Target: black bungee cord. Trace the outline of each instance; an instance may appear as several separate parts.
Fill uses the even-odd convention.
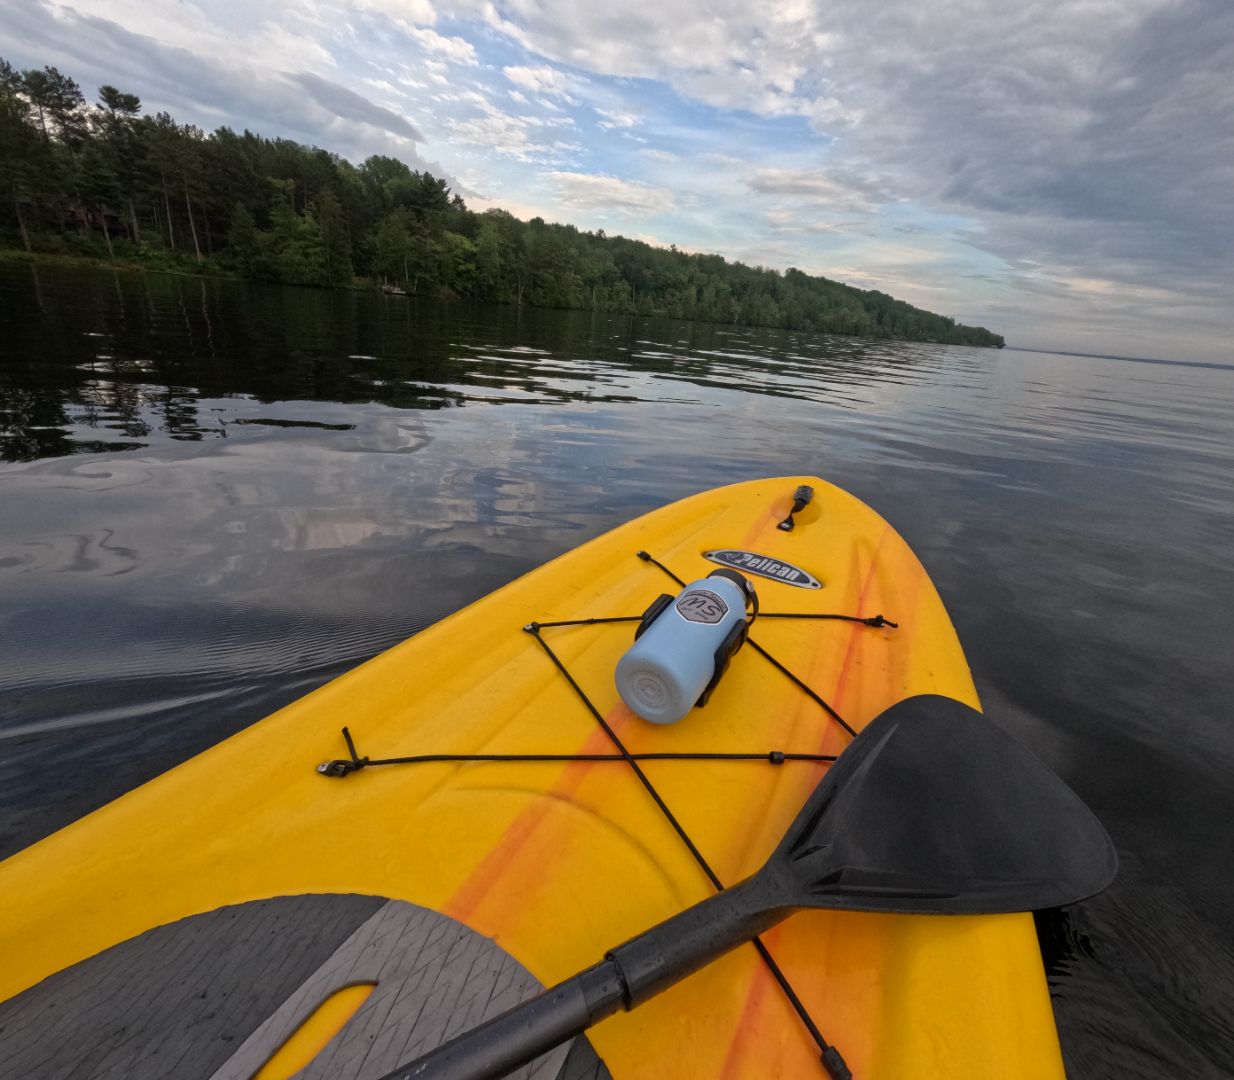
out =
[[[341,729],[350,757],[321,763],[316,770],[326,776],[340,778],[370,767],[441,763],[511,763],[618,762],[627,763],[715,889],[722,892],[725,887],[639,764],[643,761],[751,761],[780,765],[789,762],[831,763],[837,756],[775,750],[745,753],[698,752],[631,753],[542,635],[545,629],[620,623],[640,622],[644,616],[615,616],[527,623],[522,629],[532,636],[594,718],[618,752],[613,754],[426,754],[384,758],[360,757],[348,727]],[[834,1080],[851,1080],[851,1073],[837,1048],[828,1042],[787,978],[760,938],[751,941],[766,967],[820,1050],[822,1063]],[[827,715],[852,737],[857,733],[826,700],[754,640],[748,639],[749,645],[819,705]],[[868,617],[829,613],[764,613],[758,618],[831,620],[846,621],[877,628],[899,626],[881,614]],[[682,588],[686,582],[644,550],[637,557],[661,570]]]

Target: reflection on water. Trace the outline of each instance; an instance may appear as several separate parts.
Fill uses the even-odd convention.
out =
[[[4,421],[0,452],[7,460],[27,460],[72,453],[141,448],[168,440],[226,439],[231,422],[254,423],[254,418],[234,417],[220,398],[376,403],[407,410],[485,404],[609,403],[672,399],[676,383],[684,402],[699,388],[729,389],[826,404],[861,403],[848,387],[922,380],[948,350],[930,345],[880,343],[572,312],[418,304],[405,298],[354,292],[329,292],[180,277],[40,269],[19,264],[4,267],[6,314]]]
[[[713,485],[759,476],[816,471],[878,507],[926,562],[953,614],[989,712],[1060,770],[1105,819],[1124,859],[1119,885],[1100,900],[1039,920],[1069,1065],[1076,1077],[1169,1075],[1214,1076],[1234,1073],[1234,1038],[1227,1001],[1234,988],[1234,904],[1231,900],[1234,743],[1227,692],[1234,681],[1234,575],[1228,555],[1234,515],[1234,369],[857,341],[589,314],[417,304],[404,298],[6,264],[0,267],[0,628],[0,853],[18,848],[567,548],[649,508]]]

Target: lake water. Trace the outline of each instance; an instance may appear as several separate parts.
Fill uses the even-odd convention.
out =
[[[842,339],[577,313],[424,304],[400,298],[0,262],[0,855],[13,852],[545,560],[640,513],[709,486],[774,474],[818,473],[872,504],[908,539],[933,575],[961,635],[987,712],[1049,761],[1101,816],[1121,852],[1122,876],[1102,898],[1038,920],[1068,1066],[1074,1078],[1234,1075],[1234,597],[1234,366],[1106,359]]]

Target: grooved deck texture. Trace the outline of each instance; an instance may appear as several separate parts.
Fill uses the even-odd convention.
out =
[[[316,895],[281,898],[221,909],[150,931],[50,977],[0,1006],[0,1076],[4,1080],[107,1080],[207,1076],[230,1056],[243,1039],[319,967],[384,901],[376,897]]]
[[[239,1049],[210,1080],[247,1080],[327,997],[341,987],[364,982],[377,983],[375,990],[341,1031],[299,1075],[304,1080],[373,1080],[540,991],[539,982],[491,941],[444,915],[403,902],[391,901],[368,919]],[[571,1048],[563,1046],[510,1075],[527,1080],[555,1080]],[[595,1067],[600,1062],[584,1041]],[[580,1050],[575,1060],[588,1056]]]
[[[613,1080],[606,1067],[596,1054],[589,1041],[584,1036],[573,1042],[556,1080]]]
[[[300,1075],[305,1080],[371,1080],[541,990],[539,983],[494,943],[452,919],[410,904],[358,896],[282,897],[226,908],[151,931],[48,978],[0,1007],[0,1080],[142,1080],[167,1077],[188,1080],[248,1080],[316,1008],[337,989],[359,982],[378,984],[360,1009]],[[510,1075],[531,1080],[607,1080],[609,1074],[584,1038]]]

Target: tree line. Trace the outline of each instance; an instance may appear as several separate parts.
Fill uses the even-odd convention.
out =
[[[357,166],[324,149],[223,127],[209,134],[162,112],[143,116],[139,97],[106,84],[90,104],[76,82],[53,67],[19,71],[0,58],[0,187],[7,210],[0,229],[0,247],[126,260],[154,268],[233,274],[252,279],[323,287],[382,286],[416,295],[668,317],[866,336],[1001,347],[1003,337],[915,307],[878,291],[862,290],[791,268],[783,273],[706,254],[692,254],[534,218],[526,223],[499,209],[474,214],[444,180],[387,156],[371,156]]]

